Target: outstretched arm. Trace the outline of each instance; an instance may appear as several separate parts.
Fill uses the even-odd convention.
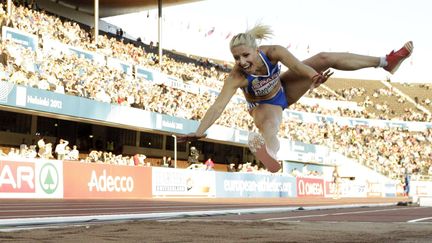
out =
[[[317,87],[321,84],[325,82],[333,73],[328,70],[322,73],[318,73],[316,70],[300,61],[290,52],[285,48],[279,45],[269,46],[268,53],[269,57],[273,60],[279,61],[287,67],[293,72],[299,76],[307,78],[313,81],[310,88],[312,89]]]
[[[210,107],[205,114],[203,118],[200,123],[200,124],[195,133],[192,133],[178,136],[178,141],[181,142],[191,141],[199,139],[205,137],[206,135],[205,133],[210,126],[219,118],[232,97],[235,93],[238,87],[240,87],[241,81],[240,75],[235,75],[233,70],[225,81],[221,91],[219,95],[215,101]]]
[[[314,69],[298,60],[294,55],[285,48],[279,45],[271,45],[273,46],[269,46],[268,53],[269,58],[272,60],[279,61],[293,72],[302,77],[304,77],[312,79],[317,73]]]

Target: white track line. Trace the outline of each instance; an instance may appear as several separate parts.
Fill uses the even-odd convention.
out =
[[[418,209],[416,208],[393,208],[391,209],[386,209],[372,210],[360,211],[348,212],[332,213],[320,214],[308,215],[292,216],[286,217],[270,218],[260,220],[262,221],[271,221],[278,220],[291,219],[304,218],[321,217],[328,216],[341,215],[360,214],[366,213],[377,212],[394,211],[399,210]]]
[[[407,223],[415,223],[428,220],[432,220],[432,217],[425,217],[427,218],[423,218],[415,219],[407,221]]]
[[[197,211],[175,212],[150,213],[130,214],[102,215],[74,216],[66,217],[49,217],[27,218],[4,219],[0,219],[0,227],[6,228],[7,227],[28,226],[41,225],[66,224],[71,224],[91,222],[116,221],[121,220],[156,220],[174,218],[185,217],[208,216],[213,216],[231,214],[249,214],[272,213],[276,213],[293,211],[299,209],[298,205],[297,207],[274,207],[266,208],[262,207],[258,208],[234,209],[223,209],[217,210]],[[385,203],[383,204],[366,204],[342,205],[303,207],[303,210],[332,209],[336,209],[360,207],[372,207],[395,206],[395,203]]]
[[[202,209],[211,208],[223,208],[237,206],[235,205],[195,205],[181,206],[177,206],[171,205],[173,206],[145,206],[139,207],[141,206],[121,207],[101,207],[96,209],[94,208],[58,208],[36,209],[14,209],[10,210],[8,209],[4,210],[0,210],[0,213],[21,212],[40,212],[61,211],[93,211],[98,210],[102,211],[107,210],[113,211],[111,210],[116,210],[139,209],[173,209],[196,208],[204,208]]]

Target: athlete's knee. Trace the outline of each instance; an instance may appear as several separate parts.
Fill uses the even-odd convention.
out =
[[[268,134],[277,134],[278,130],[279,130],[280,122],[276,119],[266,119],[259,125],[261,126],[257,128],[264,132]]]
[[[334,55],[328,52],[321,52],[317,54],[316,53],[315,57],[317,61],[324,65],[324,64],[330,66],[334,63]]]

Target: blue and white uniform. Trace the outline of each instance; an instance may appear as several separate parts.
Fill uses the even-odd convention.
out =
[[[273,65],[267,56],[261,51],[258,52],[260,56],[266,66],[267,70],[267,75],[258,75],[246,74],[246,78],[248,81],[248,85],[242,89],[243,92],[248,103],[248,110],[250,111],[254,108],[260,104],[268,104],[277,105],[284,109],[288,107],[288,104],[285,95],[285,93],[281,85],[280,76],[281,69],[279,64]]]

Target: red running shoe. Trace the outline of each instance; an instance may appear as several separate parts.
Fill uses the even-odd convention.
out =
[[[401,63],[412,54],[413,48],[413,43],[414,42],[410,41],[406,43],[405,44],[402,48],[397,51],[396,52],[392,51],[387,55],[386,56],[387,65],[383,68],[392,74],[393,74],[397,71]]]

